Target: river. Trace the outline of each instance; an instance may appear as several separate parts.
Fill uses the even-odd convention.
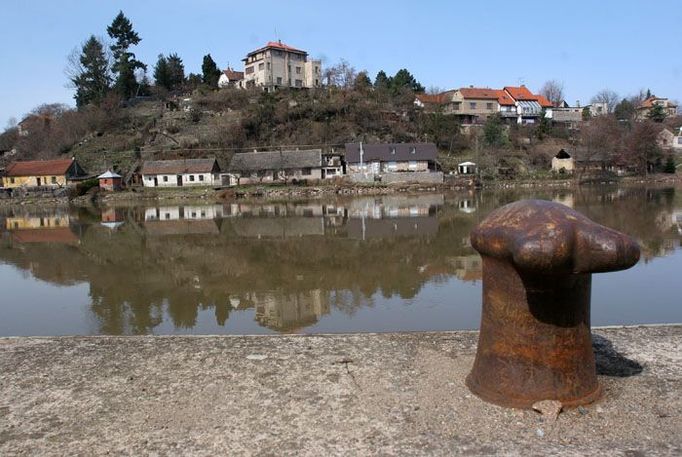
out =
[[[682,190],[633,187],[589,187],[577,190],[489,191],[461,194],[431,194],[329,199],[294,203],[259,203],[122,205],[97,209],[73,207],[0,207],[0,335],[251,334],[412,331],[435,331],[478,328],[481,298],[481,260],[469,243],[468,232],[494,208],[522,198],[552,199],[572,207],[596,221],[634,236],[642,246],[642,259],[629,271],[595,275],[593,279],[592,325],[644,324],[682,322],[678,283],[682,269]]]

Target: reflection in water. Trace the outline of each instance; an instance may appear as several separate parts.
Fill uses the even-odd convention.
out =
[[[29,323],[20,328],[17,316],[30,308],[36,319],[59,319],[59,310],[50,308],[50,298],[32,290],[36,279],[59,287],[86,284],[89,329],[77,323],[63,325],[73,333],[130,334],[189,332],[212,333],[383,330],[420,330],[476,327],[480,302],[481,259],[470,246],[468,232],[492,209],[517,199],[533,197],[552,199],[573,207],[594,220],[636,236],[643,246],[643,265],[679,249],[682,230],[682,200],[673,189],[595,188],[571,192],[564,190],[533,195],[522,192],[488,192],[451,195],[388,196],[296,203],[132,206],[91,209],[59,208],[47,209],[7,208],[0,210],[0,226],[4,228],[0,250],[0,262],[31,274],[15,286],[29,296],[20,303],[4,303],[0,306],[1,334],[31,334],[35,331]],[[659,306],[672,309],[673,293]],[[621,322],[615,315],[609,322]]]

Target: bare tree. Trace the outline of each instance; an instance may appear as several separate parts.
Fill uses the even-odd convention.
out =
[[[540,90],[540,94],[547,98],[553,105],[557,105],[564,100],[564,87],[563,83],[557,80],[550,80],[545,82]]]
[[[604,89],[595,94],[591,99],[591,103],[604,103],[607,105],[607,109],[608,113],[613,113],[617,104],[619,103],[620,99],[619,95],[614,91],[608,89]]]
[[[358,74],[356,70],[349,62],[342,58],[339,63],[333,66],[325,68],[324,77],[328,86],[338,87],[346,89],[349,89],[353,87],[356,78]]]

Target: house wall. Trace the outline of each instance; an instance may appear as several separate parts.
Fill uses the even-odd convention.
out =
[[[99,187],[106,190],[116,190],[121,188],[121,184],[122,180],[119,178],[102,178],[100,179],[99,180]]]
[[[67,179],[65,175],[49,175],[47,176],[33,176],[11,177],[4,177],[3,179],[5,188],[33,187],[37,187],[38,183],[37,182],[39,177],[41,182],[40,186],[56,187],[67,186]]]
[[[214,177],[213,173],[188,173],[182,175],[182,187],[213,186],[215,182],[220,182],[219,176]],[[177,174],[161,174],[159,175],[143,175],[143,183],[144,187],[159,187],[165,188],[172,187],[178,187]],[[158,185],[155,186],[154,181],[155,176],[158,181]],[[200,180],[202,176],[204,180]]]
[[[7,230],[36,229],[46,228],[67,227],[69,226],[69,215],[53,215],[55,216],[35,217],[8,217],[5,222]]]
[[[251,82],[258,86],[274,86],[308,88],[321,86],[321,61],[317,60],[308,61],[304,55],[277,49],[269,49],[254,56],[247,58],[244,69],[244,80],[247,84]]]
[[[322,179],[322,175],[321,168],[310,168],[310,174],[304,175],[303,173],[303,169],[295,169],[284,171],[279,171],[265,170],[261,172],[255,172],[248,175],[237,174],[238,178],[238,184],[242,185],[264,183],[280,182],[289,181],[294,179],[299,180],[318,180]]]
[[[447,105],[446,112],[450,114],[461,114],[483,116],[487,116],[496,113],[500,110],[499,102],[495,99],[482,99],[464,98],[460,92],[455,92],[452,97],[451,102]],[[457,109],[457,105],[459,102],[459,109]],[[475,106],[470,105],[474,102]]]
[[[558,157],[553,157],[551,163],[552,170],[559,172],[563,168],[565,171],[570,172],[574,171],[575,167],[575,162],[573,158],[562,159],[556,158]]]
[[[392,162],[390,161],[380,162],[378,166],[376,161],[366,162],[361,167],[360,163],[349,163],[347,167],[349,174],[356,174],[373,173],[377,174],[383,172],[417,172],[428,171],[429,165],[429,161],[398,161]]]

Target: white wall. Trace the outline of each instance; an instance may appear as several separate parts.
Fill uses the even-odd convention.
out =
[[[190,173],[182,175],[182,187],[199,186],[213,186],[216,182],[220,183],[220,179],[218,176],[214,181],[214,177],[212,173]],[[171,187],[178,187],[177,174],[171,174],[169,175],[143,175],[143,183],[144,187],[162,187],[166,188]],[[155,176],[157,179],[159,185],[155,186],[154,181]]]

